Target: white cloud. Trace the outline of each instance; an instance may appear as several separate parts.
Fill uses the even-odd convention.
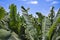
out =
[[[54,5],[52,4],[58,4],[60,2],[56,1],[54,1],[50,4]]]
[[[27,3],[29,4],[38,4],[38,1],[31,1],[29,2]]]

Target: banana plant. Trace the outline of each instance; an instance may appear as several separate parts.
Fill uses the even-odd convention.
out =
[[[59,40],[60,39],[59,35],[60,37],[60,30],[59,32],[60,26],[60,15],[59,17],[60,13],[60,9],[59,9],[56,16],[54,20],[54,22],[47,33],[47,40]]]
[[[3,17],[4,19],[4,17],[6,13],[6,12],[4,8],[0,6],[0,21]]]
[[[10,16],[9,27],[10,29],[18,34],[20,34],[20,30],[22,23],[21,22],[20,15],[21,14],[17,13],[17,10],[16,5],[12,4],[9,6],[10,11],[10,15],[8,16]]]
[[[59,23],[60,26],[60,17],[58,17],[56,21],[56,23],[55,21],[49,30],[49,32],[47,32],[47,38],[48,40],[52,40],[52,35],[55,36],[53,35]]]
[[[36,32],[37,34],[36,28],[34,28],[33,24],[32,24],[28,14],[29,7],[28,9],[25,9],[22,5],[21,9],[22,7],[22,13],[24,18],[26,22],[26,25],[25,29],[26,27],[25,31],[27,40],[37,40],[37,39]]]

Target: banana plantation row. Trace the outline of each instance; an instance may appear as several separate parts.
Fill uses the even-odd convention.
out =
[[[39,17],[33,17],[33,15],[32,14],[28,14],[28,12],[30,8],[25,9],[24,6],[21,6],[22,15],[19,14],[19,12],[17,12],[17,8],[16,5],[12,4],[9,6],[9,12],[6,12],[4,8],[0,6],[0,40],[60,40],[60,8],[56,14],[54,11],[54,7],[52,7],[48,16],[49,17],[44,16],[42,13],[38,12],[36,12],[36,15]],[[37,10],[38,10],[38,9],[37,8]]]

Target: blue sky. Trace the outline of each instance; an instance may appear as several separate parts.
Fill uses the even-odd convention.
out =
[[[17,9],[18,11],[21,12],[21,7],[23,5],[25,8],[28,8],[29,6],[30,10],[29,10],[29,14],[32,14],[35,15],[36,12],[41,12],[43,15],[47,16],[49,14],[49,12],[52,6],[54,6],[55,7],[55,9],[54,8],[55,12],[57,12],[58,8],[60,8],[60,0],[0,0],[0,6],[4,7],[6,11],[8,11],[9,12],[9,5],[13,3],[17,6]],[[21,13],[20,14],[21,14]]]

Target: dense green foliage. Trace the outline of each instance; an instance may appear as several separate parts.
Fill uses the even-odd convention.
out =
[[[0,39],[3,40],[15,40],[13,39],[18,40],[52,40],[53,39],[54,40],[53,36],[54,37],[56,33],[55,34],[56,30],[60,30],[56,28],[58,27],[56,26],[60,27],[60,8],[58,11],[55,17],[54,7],[52,7],[52,10],[51,8],[50,13],[48,17],[44,16],[41,12],[36,12],[36,15],[39,17],[35,17],[31,14],[29,15],[28,13],[30,12],[28,12],[30,8],[25,9],[24,6],[21,6],[22,15],[19,14],[19,12],[17,12],[17,6],[13,4],[12,3],[9,7],[10,11],[8,12],[7,13],[3,7],[0,7]],[[57,31],[57,32],[60,36],[59,32],[60,34],[60,32]],[[50,25],[50,23],[51,23],[51,24]],[[44,27],[44,28],[43,29],[43,27]]]

